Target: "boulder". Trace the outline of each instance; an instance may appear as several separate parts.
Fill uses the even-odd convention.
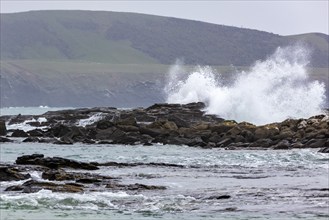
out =
[[[281,141],[273,147],[273,149],[278,150],[285,149],[283,150],[290,149],[291,145],[288,140],[283,140]]]
[[[256,140],[261,139],[265,139],[269,138],[271,139],[275,136],[279,134],[280,131],[277,125],[273,124],[269,124],[271,125],[260,126],[255,129],[255,133],[254,136]]]

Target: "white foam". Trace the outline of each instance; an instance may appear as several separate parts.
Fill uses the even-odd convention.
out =
[[[259,61],[247,72],[241,72],[237,74],[234,82],[230,85],[223,85],[220,74],[218,74],[209,67],[196,67],[192,73],[182,74],[184,71],[179,65],[175,65],[170,71],[169,76],[169,81],[165,89],[168,103],[174,103],[205,102],[206,106],[205,111],[210,114],[214,114],[227,119],[233,119],[237,121],[246,121],[257,124],[264,124],[278,121],[282,121],[288,118],[307,118],[317,114],[321,114],[325,99],[325,89],[324,84],[317,81],[310,82],[308,78],[308,73],[306,67],[308,63],[308,53],[306,49],[298,46],[292,47],[278,48],[274,54],[264,61]]]
[[[39,128],[37,129],[43,129],[43,130],[48,128],[49,127],[45,126],[36,127],[29,124],[27,123],[34,122],[38,122],[40,123],[47,122],[47,119],[44,117],[38,117],[37,119],[33,118],[29,120],[27,120],[21,123],[14,124],[10,124],[10,126],[7,122],[6,127],[8,130],[11,129],[15,130],[16,129],[22,130],[26,132],[32,130]]]
[[[50,190],[40,190],[39,192],[28,194],[4,194],[0,195],[0,201],[4,203],[9,203],[16,206],[24,206],[26,205],[34,207],[42,207],[42,206],[58,208],[63,209],[83,209],[96,210],[99,208],[119,208],[110,201],[117,200],[143,200],[146,198],[142,195],[130,195],[125,192],[102,192],[76,193],[61,193],[53,192]]]
[[[78,120],[80,121],[76,124],[79,126],[83,126],[84,127],[88,125],[90,125],[103,119],[104,118],[103,113],[98,113],[91,115],[89,118],[85,119]]]

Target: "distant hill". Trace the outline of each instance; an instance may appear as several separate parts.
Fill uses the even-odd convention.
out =
[[[314,33],[296,36],[282,36],[266,32],[241,28],[219,25],[196,21],[157,16],[131,13],[83,11],[32,11],[23,13],[1,14],[1,59],[17,59],[70,60],[88,61],[114,63],[150,63],[173,64],[177,58],[182,58],[186,64],[217,65],[225,65],[248,66],[257,60],[264,59],[278,47],[293,44],[298,41],[302,41],[312,49],[314,55],[310,65],[317,67],[328,67],[328,35]]]
[[[82,11],[33,11],[20,13],[1,14],[1,29],[0,33],[1,53],[1,106],[36,106],[40,105],[59,106],[108,106],[129,107],[150,105],[155,102],[165,101],[162,90],[165,79],[165,74],[177,58],[182,59],[186,65],[210,65],[224,73],[232,73],[232,65],[236,68],[247,68],[256,61],[265,59],[279,46],[291,45],[300,42],[310,48],[312,52],[310,67],[312,67],[312,78],[325,82],[328,89],[328,35],[317,33],[310,33],[292,36],[282,36],[262,31],[219,25],[196,21],[133,13]]]

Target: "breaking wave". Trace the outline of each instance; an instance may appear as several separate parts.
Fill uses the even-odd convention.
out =
[[[325,88],[324,84],[317,81],[309,82],[307,68],[309,53],[305,48],[298,46],[293,46],[284,48],[278,48],[274,54],[264,61],[258,61],[247,71],[238,72],[231,83],[224,83],[223,76],[210,67],[197,67],[191,72],[187,73],[180,62],[175,64],[170,70],[168,75],[169,79],[165,89],[168,103],[177,103],[204,102],[206,105],[205,111],[210,114],[215,114],[226,119],[233,119],[237,121],[247,121],[256,124],[264,124],[278,121],[282,121],[288,118],[305,118],[322,113],[322,108],[325,101]]]

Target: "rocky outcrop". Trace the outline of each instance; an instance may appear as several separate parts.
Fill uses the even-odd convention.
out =
[[[193,146],[208,148],[240,149],[244,148],[255,149],[264,148],[273,149],[310,148],[326,148],[329,137],[329,115],[320,115],[305,119],[288,119],[282,122],[258,126],[245,122],[238,123],[232,120],[225,120],[214,115],[204,114],[205,104],[200,102],[183,105],[177,104],[156,104],[146,108],[140,108],[129,110],[122,110],[114,108],[90,108],[76,109],[48,112],[39,116],[27,116],[3,117],[9,124],[28,120],[33,122],[36,129],[27,132],[16,130],[12,132],[12,137],[27,137],[23,142],[49,142],[57,144],[71,145],[77,142],[89,144],[106,144],[151,145],[156,143]],[[43,118],[42,123],[37,122],[39,118]],[[48,126],[45,130],[44,126]]]
[[[113,191],[132,191],[155,190],[165,190],[166,186],[147,185],[138,183],[128,184],[124,184],[120,183],[120,177],[113,177],[91,172],[72,171],[71,168],[91,170],[90,166],[94,169],[98,169],[98,166],[114,166],[118,168],[121,168],[137,166],[165,166],[179,168],[183,168],[185,167],[175,164],[157,163],[123,163],[111,162],[100,163],[94,162],[88,163],[70,160],[70,159],[54,157],[45,157],[41,154],[35,154],[31,155],[25,155],[17,158],[16,165],[0,164],[0,181],[10,181],[27,180],[20,184],[7,187],[4,191],[15,191],[25,193],[34,193],[44,189],[54,192],[79,193],[87,191],[102,191],[106,190]],[[40,177],[32,176],[28,174],[28,172],[41,173]],[[145,178],[149,178],[146,175]]]
[[[76,160],[67,159],[59,157],[46,157],[45,158],[43,154],[35,154],[31,155],[25,155],[17,158],[16,160],[16,164],[27,165],[39,165],[47,167],[51,169],[56,169],[65,167],[66,168],[80,169],[89,170],[96,170],[99,168],[98,167],[90,163],[82,162],[74,161]]]

